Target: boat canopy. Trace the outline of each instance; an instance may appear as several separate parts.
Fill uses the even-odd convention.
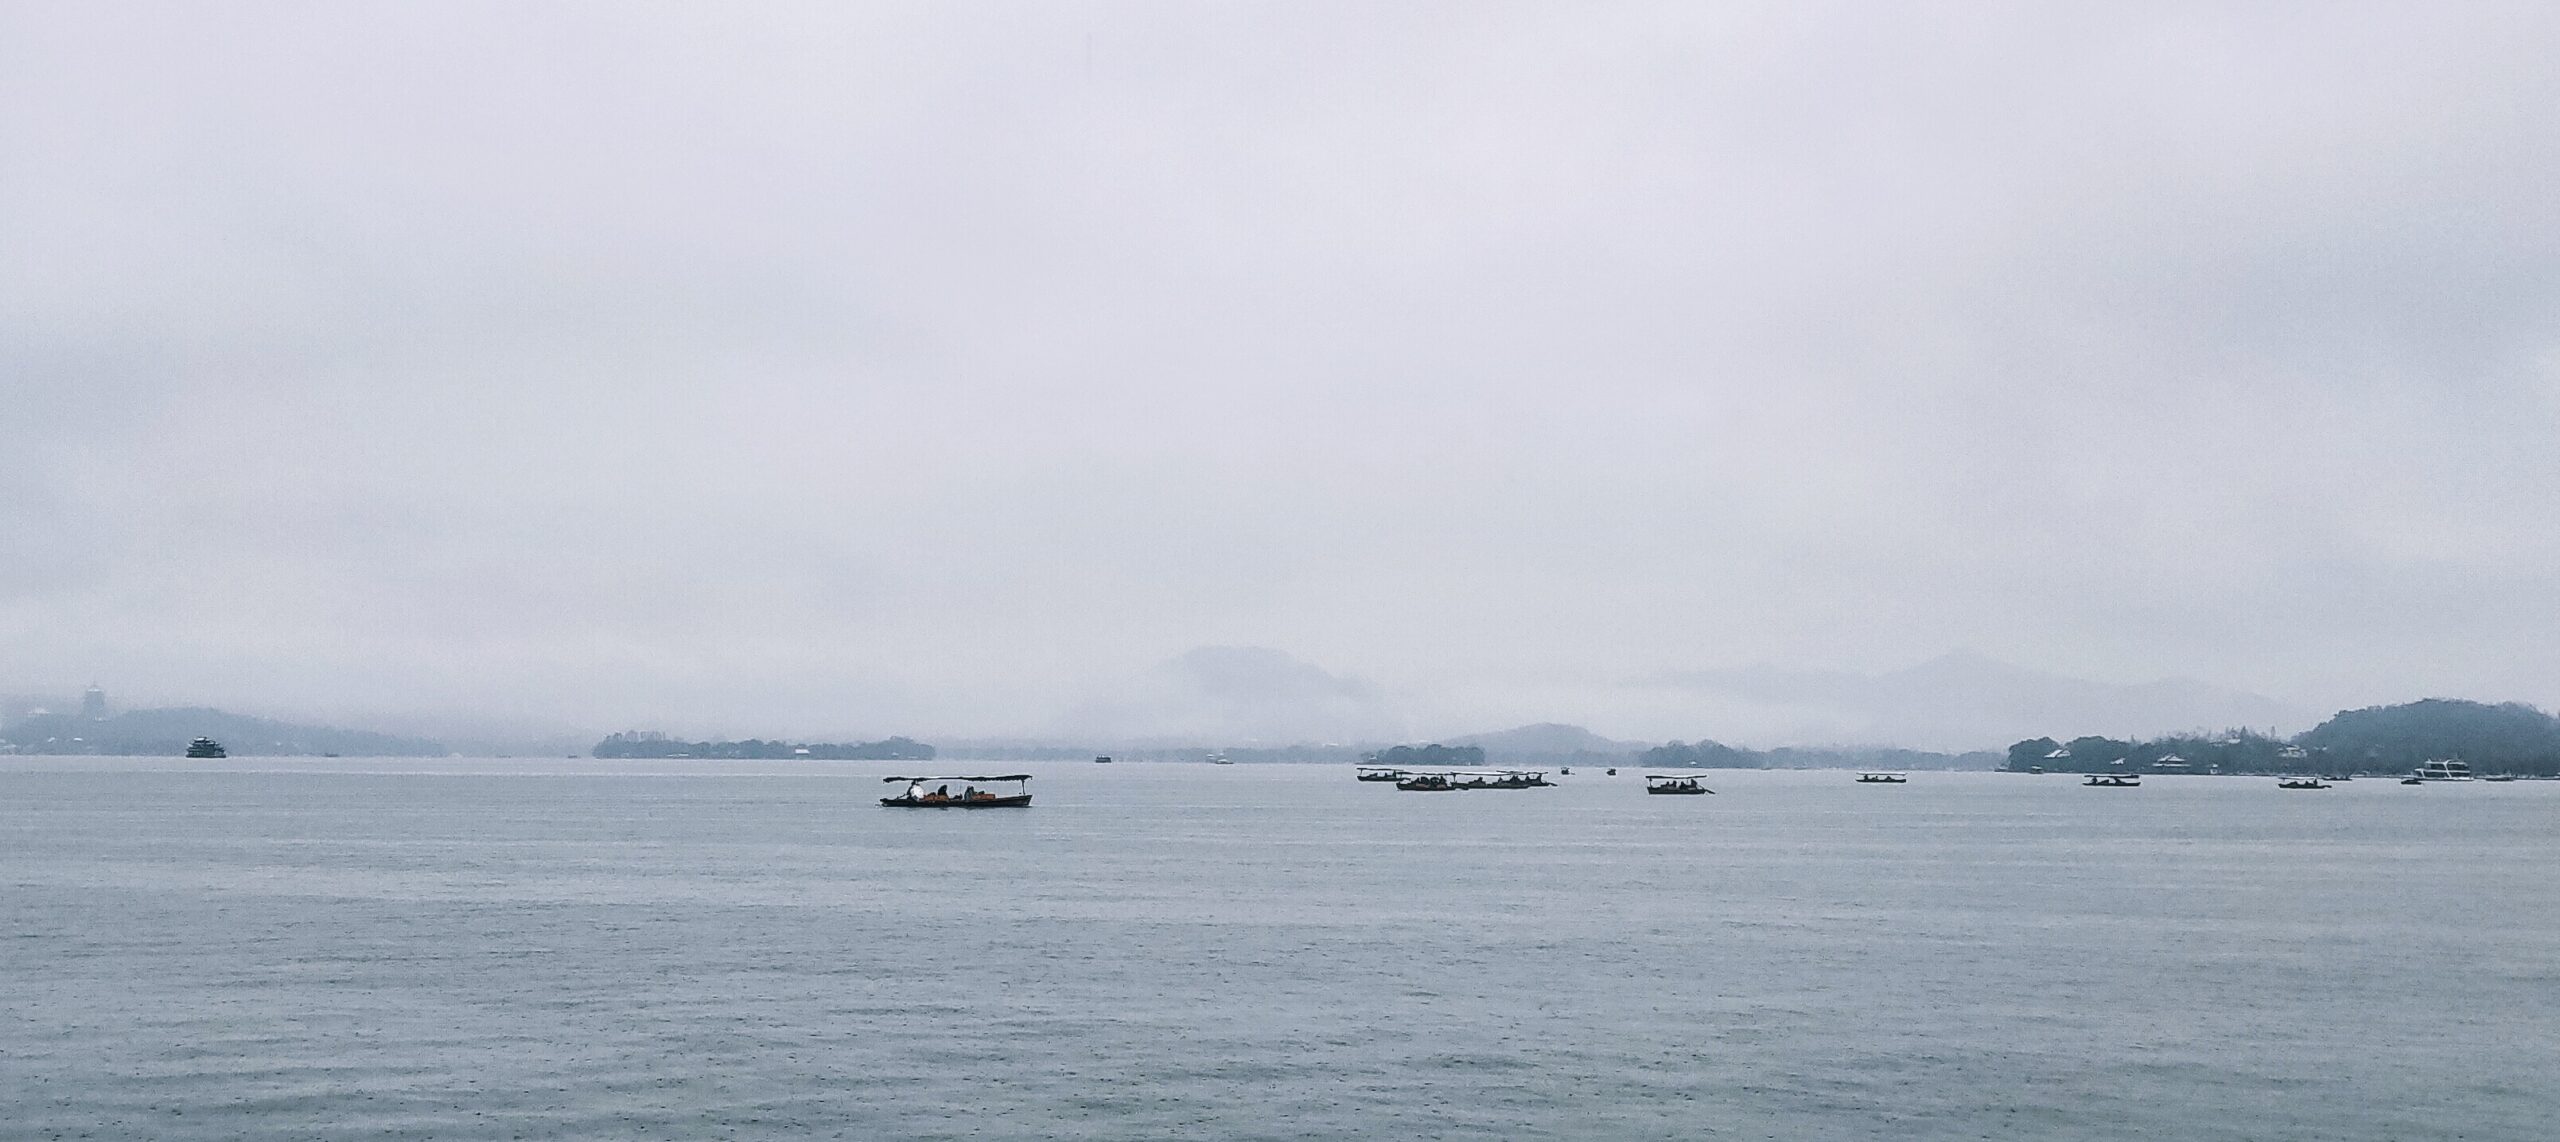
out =
[[[953,781],[966,782],[1026,782],[1033,776],[1029,774],[1018,774],[1014,775],[979,776],[963,775],[935,776],[895,776],[884,778],[884,783],[921,782],[949,782]]]

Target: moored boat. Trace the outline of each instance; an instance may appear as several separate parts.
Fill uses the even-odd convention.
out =
[[[993,776],[910,777],[894,776],[885,778],[884,783],[906,783],[909,787],[899,796],[879,799],[883,807],[951,809],[970,809],[1028,807],[1032,801],[1027,789],[1028,774]],[[975,787],[980,783],[1014,783],[1017,792],[1001,794]],[[948,785],[952,782],[964,782],[964,790],[953,794]],[[926,783],[940,783],[928,792]]]
[[[1461,771],[1448,774],[1454,788],[1469,790],[1511,790],[1554,786],[1541,771],[1493,771],[1471,772]]]

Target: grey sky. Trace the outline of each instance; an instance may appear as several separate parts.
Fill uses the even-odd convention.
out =
[[[0,685],[109,683],[135,696],[317,712],[447,710],[749,733],[1026,733],[1086,725],[1195,647],[1279,647],[1422,736],[1557,719],[1626,737],[1776,732],[1647,679],[1754,665],[1886,673],[1961,647],[2035,668],[2120,682],[2188,675],[2323,709],[2436,694],[2560,703],[2560,12],[2547,5],[808,5],[4,5],[0,29]]]

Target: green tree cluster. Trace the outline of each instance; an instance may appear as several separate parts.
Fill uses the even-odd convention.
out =
[[[2405,773],[2434,758],[2467,761],[2475,773],[2560,776],[2560,719],[2522,703],[2490,704],[2463,700],[2429,699],[2341,712],[2312,729],[2287,739],[2243,729],[2167,735],[2149,740],[2118,740],[2089,735],[2061,744],[2046,736],[2012,744],[2004,767],[2010,771],[2097,772],[2119,769],[2158,770],[2164,762],[2182,763],[2193,772],[2342,775]]]
[[[1448,746],[1435,743],[1417,747],[1401,745],[1369,754],[1367,760],[1372,764],[1404,769],[1438,769],[1479,767],[1485,763],[1484,749],[1476,746]]]

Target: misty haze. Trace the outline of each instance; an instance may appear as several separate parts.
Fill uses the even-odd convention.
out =
[[[2546,5],[1618,4],[181,4],[0,2],[0,934],[0,1102],[35,1136],[1298,1137],[2529,1138],[2560,1111],[2525,1044],[2560,1019],[2544,965],[2559,961],[2560,605],[2560,10]]]

